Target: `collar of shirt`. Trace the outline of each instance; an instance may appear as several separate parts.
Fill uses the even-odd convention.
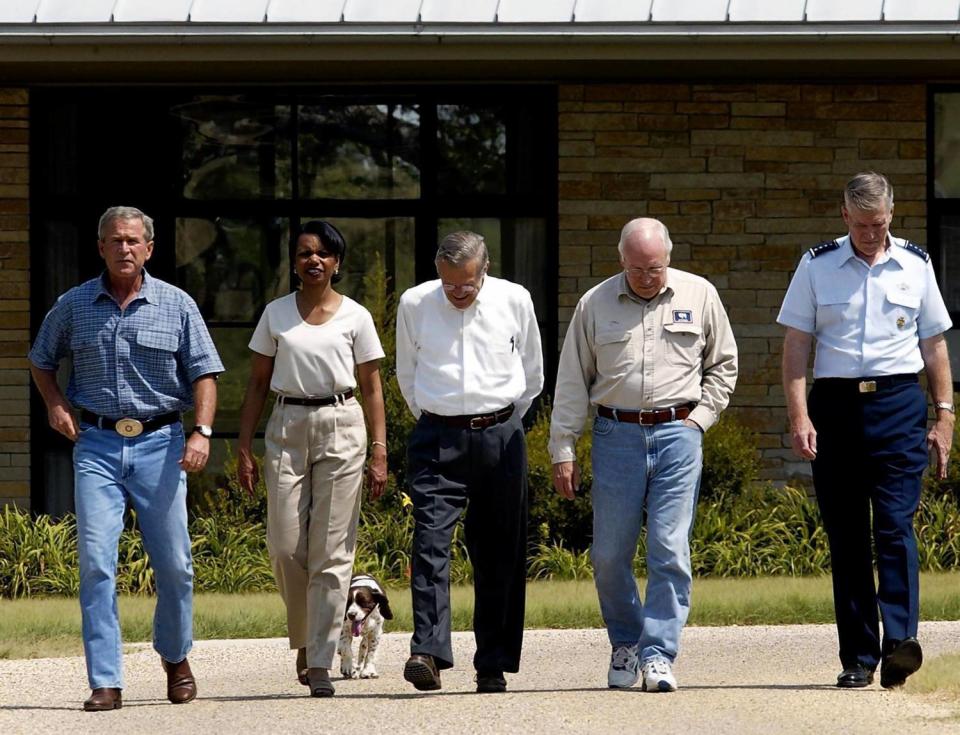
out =
[[[626,275],[626,272],[622,272],[617,283],[617,298],[620,300],[625,297],[639,304],[645,304],[652,303],[665,293],[674,291],[670,285],[669,280],[670,271],[668,267],[667,276],[667,281],[659,293],[650,299],[645,299],[637,295],[629,286]]]
[[[141,269],[142,280],[141,285],[138,293],[134,300],[143,299],[149,303],[154,304],[159,304],[159,299],[158,294],[152,278],[148,274],[146,268]],[[101,298],[104,297],[114,301],[116,300],[107,285],[108,271],[104,270],[99,280],[98,288],[95,293],[91,302],[95,302]]]
[[[887,263],[891,258],[898,266],[902,268],[903,264],[900,258],[904,255],[903,248],[897,246],[897,239],[888,233],[887,238],[887,245],[883,253],[873,267]],[[840,246],[843,257],[839,260],[837,268],[841,268],[847,264],[852,259],[864,265],[868,265],[863,260],[859,258],[853,248],[852,239],[849,234],[837,241]]]
[[[490,278],[485,274],[481,282],[481,286],[475,298],[470,305],[462,309],[454,305],[447,297],[443,287],[442,281],[438,281],[438,289],[439,295],[445,307],[462,314],[468,313],[476,307],[478,309],[487,301],[491,298]]]

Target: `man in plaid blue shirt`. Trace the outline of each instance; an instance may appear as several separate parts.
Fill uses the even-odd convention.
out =
[[[186,472],[199,472],[206,464],[216,405],[216,377],[224,368],[195,302],[185,292],[149,275],[143,266],[153,253],[153,220],[133,207],[111,207],[99,221],[99,252],[107,267],[103,274],[63,294],[43,321],[30,354],[32,377],[46,404],[50,426],[74,442],[75,490],[83,635],[91,697],[83,704],[86,711],[114,710],[122,707],[122,645],[117,609],[115,576],[119,541],[126,504],[133,506],[157,583],[157,605],[153,642],[167,674],[167,697],[173,703],[187,703],[196,697],[196,685],[186,657],[192,645],[192,560],[186,508]],[[59,362],[68,355],[74,361],[66,397],[56,381]],[[180,414],[194,406],[197,424],[185,439]],[[79,409],[79,423],[71,408]]]

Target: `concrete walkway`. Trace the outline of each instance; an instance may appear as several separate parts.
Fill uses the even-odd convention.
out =
[[[575,733],[707,733],[711,735],[764,733],[960,734],[960,703],[883,690],[876,684],[864,690],[839,690],[832,685],[838,670],[833,626],[754,626],[686,629],[676,671],[681,689],[673,694],[645,694],[638,688],[614,692],[605,687],[609,650],[604,631],[527,631],[522,673],[508,677],[509,692],[502,695],[475,695],[471,665],[472,635],[455,635],[456,668],[444,674],[442,691],[418,694],[401,677],[409,635],[389,634],[380,648],[379,680],[336,681],[337,695],[329,700],[310,699],[294,678],[293,657],[283,640],[199,641],[190,657],[200,686],[200,699],[186,706],[171,706],[164,698],[164,677],[155,654],[142,646],[125,657],[127,683],[122,711],[86,714],[79,709],[87,694],[83,658],[0,661],[0,733],[120,733],[142,735],[157,733],[324,733],[353,734],[570,732]],[[942,653],[960,651],[960,621],[922,624],[921,638],[928,660]]]

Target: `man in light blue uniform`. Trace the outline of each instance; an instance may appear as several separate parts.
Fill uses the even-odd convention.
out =
[[[787,327],[783,352],[783,381],[795,454],[813,462],[813,477],[818,502],[830,545],[841,671],[836,686],[853,688],[870,685],[879,662],[883,687],[899,687],[923,662],[918,640],[919,596],[918,556],[913,525],[929,451],[935,455],[938,475],[945,478],[954,425],[953,388],[944,332],[952,325],[926,251],[888,233],[893,211],[893,190],[885,176],[870,171],[853,177],[846,186],[842,211],[849,235],[814,247],[803,256],[785,297],[777,322]],[[927,403],[916,374],[924,368],[936,410],[936,424],[927,431]],[[806,367],[813,338],[817,341],[813,387],[806,398]],[[871,538],[876,547],[878,586],[874,583]]]
[[[196,696],[196,684],[186,657],[192,645],[192,557],[187,525],[185,471],[200,471],[207,461],[216,403],[216,376],[224,369],[195,302],[183,291],[148,275],[144,265],[153,253],[153,220],[135,207],[112,207],[105,212],[99,223],[99,253],[107,265],[103,274],[62,294],[43,321],[29,356],[33,379],[45,402],[50,426],[74,442],[75,495],[83,638],[91,696],[83,705],[86,711],[114,710],[122,707],[122,650],[115,581],[119,539],[127,502],[134,508],[156,582],[158,600],[154,624],[154,644],[167,675],[167,698],[174,703],[186,703]],[[59,362],[69,355],[74,363],[65,397],[56,379]],[[197,423],[186,440],[180,415],[193,406]],[[70,407],[79,410],[79,422]]]

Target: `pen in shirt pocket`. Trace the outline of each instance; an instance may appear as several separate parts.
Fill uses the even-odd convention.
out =
[[[515,336],[511,336],[510,341],[511,349],[511,353],[513,353],[516,347],[516,340]]]

